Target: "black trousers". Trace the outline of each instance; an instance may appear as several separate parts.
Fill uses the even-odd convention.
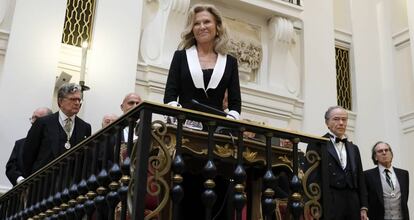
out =
[[[327,219],[332,220],[360,220],[360,205],[359,196],[357,191],[353,189],[340,189],[330,188],[330,200],[328,214]]]

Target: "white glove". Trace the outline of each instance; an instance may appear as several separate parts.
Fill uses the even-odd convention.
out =
[[[165,116],[167,123],[172,124],[178,125],[177,124],[177,119],[175,117],[171,116]],[[182,106],[176,101],[172,101],[166,104],[174,107],[182,108]]]
[[[226,118],[234,119],[235,120],[239,120],[240,115],[237,111],[233,110],[230,110],[227,114]]]
[[[25,178],[21,176],[19,176],[16,181],[17,184],[21,183]]]
[[[168,105],[180,108],[183,107],[176,101],[172,101],[166,104]]]

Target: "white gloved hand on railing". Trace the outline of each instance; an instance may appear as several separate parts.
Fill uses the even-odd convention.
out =
[[[166,120],[166,121],[168,124],[172,124],[177,125],[177,121],[176,117],[170,116],[165,116]],[[175,107],[182,108],[182,106],[176,101],[172,101],[168,103],[167,104],[167,105]]]
[[[182,107],[181,104],[180,104],[176,101],[172,101],[166,104],[168,105],[180,108]]]
[[[21,183],[25,178],[21,176],[19,176],[16,181],[17,184]]]
[[[233,110],[230,110],[227,114],[226,118],[228,118],[232,119],[239,120],[240,116],[240,115],[237,111]]]

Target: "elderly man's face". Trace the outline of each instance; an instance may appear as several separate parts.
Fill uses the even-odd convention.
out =
[[[47,109],[43,108],[38,108],[40,109],[36,109],[33,113],[31,117],[31,120],[30,121],[32,125],[37,119],[47,115]]]
[[[121,110],[125,113],[137,105],[142,102],[141,97],[135,94],[131,94],[126,97],[121,105]]]
[[[107,126],[113,122],[118,118],[116,115],[105,115],[103,118],[102,123],[102,127],[106,127]]]
[[[387,168],[389,168],[391,165],[393,157],[390,147],[387,144],[383,143],[379,143],[375,148],[375,158],[378,162],[378,163]]]
[[[82,99],[81,92],[79,91],[77,91],[73,93],[70,93],[63,98],[59,99],[59,104],[60,108],[64,114],[70,117],[77,114],[79,111],[81,107]]]
[[[338,137],[341,138],[344,136],[347,126],[348,114],[345,110],[340,108],[337,108],[332,110],[329,116],[329,119],[326,120],[326,124],[329,130]]]

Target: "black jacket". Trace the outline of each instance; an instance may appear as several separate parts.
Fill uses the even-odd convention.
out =
[[[27,177],[66,151],[64,145],[67,140],[66,134],[59,122],[59,112],[37,119],[29,131],[22,149],[23,167],[23,171],[24,177]],[[79,118],[75,116],[75,126],[70,141],[72,147],[91,135],[91,125]]]
[[[179,103],[185,108],[193,109],[201,111],[207,111],[204,109],[199,109],[190,102],[194,99],[201,103],[219,110],[223,110],[223,100],[226,89],[228,91],[228,106],[229,110],[233,110],[239,113],[241,112],[241,100],[239,78],[237,61],[234,57],[227,55],[227,60],[225,66],[224,73],[219,82],[216,88],[210,88],[205,93],[204,89],[196,88],[194,80],[191,75],[187,59],[186,50],[180,50],[175,52],[170,68],[164,96],[164,103],[168,103],[172,101],[176,101],[179,97]]]
[[[380,174],[378,166],[375,168],[364,171],[366,183],[368,194],[368,201],[369,205],[368,216],[370,220],[384,220],[384,207],[383,192]],[[401,196],[401,209],[404,220],[409,220],[409,212],[407,203],[409,194],[409,174],[407,170],[400,169],[393,167],[400,186]]]
[[[21,155],[21,151],[25,141],[25,137],[16,141],[9,159],[6,165],[6,174],[10,182],[15,186],[17,183],[16,181],[19,176],[23,176],[22,167]]]

